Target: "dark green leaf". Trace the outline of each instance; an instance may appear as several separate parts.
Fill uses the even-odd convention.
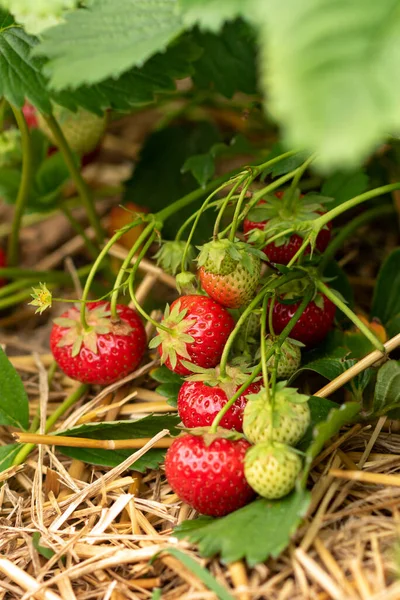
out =
[[[7,26],[7,21],[2,11],[3,25],[0,31],[0,97],[4,96],[12,105],[21,108],[26,98],[41,111],[47,112],[51,110],[49,95],[46,89],[46,82],[42,72],[43,60],[31,56],[31,51],[37,43],[36,38],[27,34],[20,26]]]
[[[266,168],[261,175],[261,179],[264,180],[269,175],[274,178],[290,172],[300,166],[308,158],[309,153],[299,152],[294,155],[282,160],[279,162]],[[288,151],[288,148],[286,148],[279,142],[272,146],[271,152],[268,156],[268,160],[275,158]]]
[[[367,175],[363,169],[348,172],[336,172],[326,179],[323,184],[320,192],[335,199],[329,206],[330,209],[335,207],[367,190],[369,180]]]
[[[151,378],[160,383],[171,383],[182,384],[183,380],[181,376],[175,373],[169,369],[164,365],[156,369],[152,370],[150,374]]]
[[[208,557],[220,554],[223,561],[228,563],[245,558],[250,566],[263,562],[270,556],[276,557],[286,548],[307,510],[311,496],[307,490],[296,490],[286,497],[277,501],[271,501],[260,499],[220,519],[214,519],[207,517],[201,517],[195,520],[182,522],[173,532],[179,538],[187,539],[192,543],[197,544],[202,555]]]
[[[202,154],[190,157],[186,160],[182,168],[182,173],[191,172],[192,174],[201,186],[204,187],[207,182],[214,176],[215,168],[214,161],[210,154]]]
[[[25,431],[29,425],[29,401],[21,379],[4,352],[0,346],[0,425],[10,425],[18,428]]]
[[[385,328],[388,336],[389,338],[393,337],[399,333],[400,331],[400,313],[393,317],[385,324]]]
[[[55,554],[53,550],[52,549],[47,547],[40,544],[41,535],[40,532],[34,532],[32,536],[32,540],[34,548],[38,551],[37,552],[45,558],[50,559]]]
[[[211,573],[190,556],[178,549],[174,548],[166,548],[163,551],[175,557],[188,569],[194,574],[196,578],[203,582],[206,587],[214,592],[219,600],[235,600],[233,596],[211,575]]]
[[[233,23],[229,23],[225,25],[219,35],[198,32],[194,34],[194,39],[205,50],[195,65],[194,82],[197,88],[214,90],[231,99],[235,92],[239,91],[249,94],[257,94],[256,49],[253,31],[247,23],[239,20]]]
[[[338,408],[337,404],[329,399],[312,396],[309,400],[309,405],[311,416],[310,423],[303,437],[297,446],[297,448],[305,452],[313,440],[314,429],[317,424],[321,422],[326,421],[330,412],[334,408]]]
[[[9,445],[0,446],[0,473],[12,466],[14,459],[20,450],[21,448],[21,444],[7,444]]]
[[[394,317],[400,313],[400,248],[396,248],[387,258],[384,262],[379,272],[376,285],[375,284],[371,313],[371,317],[377,317],[384,325]]]
[[[177,435],[179,432],[174,428],[179,422],[179,418],[177,415],[167,414],[162,416],[154,415],[150,415],[135,421],[123,421],[90,423],[77,426],[70,429],[56,433],[59,435],[77,437],[83,437],[93,439],[116,439],[151,438],[163,429],[169,429],[172,435]]]
[[[52,86],[57,89],[69,87],[75,88],[83,84],[93,84],[110,77],[116,77],[133,66],[142,66],[144,62],[157,52],[165,49],[168,43],[180,33],[183,27],[176,9],[176,0],[115,0],[111,3],[107,0],[97,0],[88,7],[68,14],[62,24],[43,32],[43,41],[36,51],[50,59],[45,69],[50,73]]]
[[[373,410],[375,414],[381,415],[385,414],[389,411],[400,407],[400,361],[389,360],[380,368],[378,372],[373,403]]]
[[[102,466],[115,467],[125,460],[134,453],[134,450],[111,450],[58,447],[58,451],[63,454],[70,457],[90,464]],[[140,472],[144,472],[148,469],[157,469],[164,460],[166,449],[155,448],[149,451],[131,465],[130,469]]]
[[[315,426],[314,431],[313,440],[308,448],[306,452],[305,467],[302,479],[304,485],[305,485],[308,473],[312,462],[322,449],[325,443],[338,433],[343,426],[354,421],[360,411],[360,404],[356,402],[352,402],[344,404],[337,408],[333,408],[326,419]]]
[[[131,200],[147,207],[152,211],[158,211],[190,192],[198,188],[198,184],[190,173],[182,173],[181,168],[187,158],[193,155],[206,152],[215,143],[219,140],[219,134],[213,126],[204,122],[198,122],[195,127],[188,125],[177,125],[162,130],[155,133],[148,138],[142,150],[140,160],[131,179],[127,182],[124,201]],[[166,221],[163,230],[163,239],[174,239],[178,228],[189,217],[200,207],[205,198],[201,198]],[[208,210],[201,218],[193,240],[194,244],[204,243],[211,235],[215,215]]]

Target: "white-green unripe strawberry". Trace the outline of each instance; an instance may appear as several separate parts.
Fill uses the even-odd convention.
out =
[[[277,378],[287,380],[297,371],[301,363],[301,351],[299,342],[287,338],[280,347],[280,358],[277,369]],[[276,341],[276,337],[269,335],[266,339],[266,350],[268,351]],[[274,366],[275,362],[275,357],[274,355],[267,361],[267,365],[271,370]]]
[[[80,108],[75,113],[58,105],[54,107],[54,116],[59,124],[66,139],[71,149],[79,155],[84,155],[90,153],[96,148],[104,134],[106,123],[106,115],[99,116]],[[38,113],[38,119],[39,127],[52,143],[56,145],[52,133],[43,117]]]
[[[274,403],[271,402],[271,390],[268,396],[264,387],[256,394],[247,395],[247,403],[244,411],[243,426],[244,433],[248,440],[254,444],[262,442],[273,441],[294,445],[302,438],[310,422],[310,411],[308,403],[308,396],[298,393],[297,389],[285,387],[286,382],[279,382],[276,386]]]
[[[302,467],[302,461],[298,454],[289,446],[284,444],[264,442],[251,447],[246,453],[244,470],[246,479],[250,486],[261,496],[268,499],[277,499],[286,496],[294,487],[298,476]]]

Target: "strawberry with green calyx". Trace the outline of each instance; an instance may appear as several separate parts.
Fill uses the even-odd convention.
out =
[[[169,369],[181,375],[189,375],[190,371],[182,364],[182,359],[204,368],[211,368],[218,365],[226,342],[235,325],[234,319],[221,305],[206,296],[194,295],[188,295],[179,298],[166,308],[164,318],[161,323],[162,327],[157,329],[158,334],[150,343],[150,348],[158,348],[161,360]]]
[[[287,265],[302,246],[304,238],[310,231],[310,223],[326,212],[323,204],[332,200],[315,194],[301,195],[296,189],[294,197],[291,189],[284,192],[276,192],[274,196],[268,196],[250,210],[243,224],[244,232],[249,242],[263,248],[263,251],[271,262]],[[328,223],[319,233],[315,242],[315,248],[322,253],[328,245],[331,237],[332,224]],[[268,239],[287,231],[288,232],[268,244]],[[308,246],[304,253],[310,253],[310,246]],[[286,195],[290,201],[286,202]]]
[[[274,441],[295,445],[303,436],[310,422],[309,396],[298,393],[297,389],[285,387],[287,382],[276,383],[274,398],[272,398],[272,391],[267,392],[265,386],[256,394],[248,395],[243,420],[243,430],[246,437],[250,442],[257,444],[261,442]]]
[[[207,294],[216,301],[229,308],[237,308],[248,304],[255,294],[260,281],[262,253],[244,242],[233,241],[226,239],[209,242],[203,246],[197,259],[199,267],[199,276],[202,287]]]
[[[192,273],[188,271],[183,271],[176,276],[176,287],[179,293],[183,295],[195,295],[198,289],[197,286],[197,280],[196,276]]]
[[[102,301],[90,303],[86,306],[85,317],[87,328],[82,325],[80,309],[76,306],[66,311],[60,318],[55,319],[50,338],[50,346],[55,360],[67,376],[82,383],[106,385],[116,382],[135,370],[142,360],[146,349],[146,333],[141,320],[134,310],[124,305],[117,305],[118,321],[111,318],[110,303]]]
[[[307,347],[312,347],[322,342],[333,326],[336,309],[336,305],[316,288],[313,297],[294,326],[290,333],[291,338],[302,343]],[[279,288],[271,313],[271,322],[273,327],[274,333],[278,334],[282,332],[292,318],[300,304],[307,288],[310,284],[310,279],[307,277],[290,282]]]
[[[200,429],[196,429],[176,439],[166,453],[165,465],[166,477],[171,487],[181,500],[185,502],[202,514],[217,517],[221,517],[242,507],[252,500],[254,496],[254,492],[246,480],[244,473],[244,460],[246,452],[250,446],[241,434],[219,428],[215,434],[209,434]]]
[[[211,426],[218,413],[235,393],[249,378],[249,372],[243,367],[228,365],[224,376],[221,376],[219,367],[212,369],[202,369],[184,362],[182,363],[195,373],[186,378],[179,391],[177,407],[179,415],[185,427],[191,428]],[[243,427],[243,413],[246,403],[247,394],[254,394],[259,391],[261,383],[253,382],[243,392],[226,413],[220,423],[223,428],[241,432]]]
[[[157,264],[166,272],[175,276],[181,266],[182,257],[184,254],[186,247],[186,241],[175,240],[173,241],[167,241],[163,242],[159,250],[154,256],[157,260]],[[184,267],[185,271],[189,271],[196,254],[193,246],[189,245],[185,256]]]
[[[299,474],[302,468],[302,461],[299,455],[294,449],[287,445],[280,443],[263,442],[252,447],[247,451],[245,459],[245,476],[247,481],[253,489],[261,496],[268,499],[278,499],[287,495],[295,486]]]
[[[304,347],[302,343],[288,337],[283,343],[278,350],[279,354],[279,360],[277,368],[277,378],[287,380],[297,371],[301,363],[301,352],[300,347]],[[270,334],[267,337],[265,341],[267,351],[277,343],[278,336],[274,336]],[[268,369],[273,369],[275,364],[275,356],[272,356],[267,362]],[[258,354],[256,354],[256,358],[258,358]]]

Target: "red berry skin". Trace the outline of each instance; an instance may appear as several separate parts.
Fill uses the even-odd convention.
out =
[[[71,356],[72,346],[61,346],[57,345],[66,331],[64,327],[54,324],[50,336],[50,346],[55,360],[64,373],[72,379],[88,384],[108,385],[121,379],[136,369],[141,362],[145,353],[147,344],[147,337],[142,321],[134,310],[124,305],[118,305],[117,308],[120,319],[131,327],[129,335],[116,334],[112,332],[105,334],[98,334],[97,341],[97,355],[83,345],[75,357]],[[80,312],[74,307],[65,312],[62,317],[70,318]],[[87,305],[89,311],[97,306],[105,304],[109,307],[109,302],[94,302]]]
[[[0,247],[0,268],[3,268],[7,266],[6,255],[4,250]],[[2,278],[0,278],[0,287],[2,287],[7,283],[6,279]]]
[[[186,346],[190,359],[182,359],[204,368],[211,368],[218,365],[226,342],[235,325],[235,321],[225,308],[215,301],[205,296],[195,295],[187,295],[179,298],[171,304],[171,311],[178,301],[180,304],[180,310],[188,309],[184,320],[195,320],[195,323],[186,333],[194,338],[194,341]],[[178,355],[178,361],[173,369],[169,358],[165,361],[165,365],[171,370],[181,375],[188,375],[193,373],[182,365]],[[161,344],[158,348],[160,355],[162,354]]]
[[[335,305],[323,294],[324,307],[322,309],[317,306],[314,301],[310,302],[297,322],[290,333],[290,337],[303,343],[308,347],[312,347],[321,343],[332,327],[336,309]],[[300,303],[290,304],[284,304],[277,300],[274,305],[273,309],[272,322],[275,334],[280,334],[293,316]]]
[[[27,102],[26,101],[22,108],[22,111],[29,129],[33,129],[38,128],[37,112],[34,106]]]
[[[300,248],[304,240],[300,235],[292,234],[286,243],[278,246],[273,242],[266,245],[263,251],[271,262],[287,265]],[[332,223],[330,222],[325,229],[321,230],[317,237],[316,244],[316,249],[322,254],[327,247],[331,238]],[[254,229],[258,229],[263,231],[268,221],[258,222],[253,222],[245,218],[243,225],[244,233],[247,234]],[[276,192],[276,196],[281,199],[282,195],[282,192]],[[310,254],[310,247],[306,247],[305,254]],[[258,204],[265,204],[265,201],[261,200]]]
[[[203,382],[195,381],[185,381],[181,387],[179,392],[177,406],[179,415],[185,427],[189,428],[204,427],[211,426],[214,419],[229,399],[223,389],[218,386],[211,387]],[[243,412],[247,401],[245,397],[249,394],[256,394],[260,389],[261,383],[252,383],[236,401],[224,416],[219,425],[226,429],[243,432]],[[240,388],[237,385],[236,390]]]
[[[202,514],[217,517],[223,516],[240,508],[252,500],[255,494],[247,482],[244,475],[244,460],[245,454],[250,445],[246,440],[242,439],[233,441],[223,438],[217,438],[207,447],[202,437],[187,434],[176,439],[168,450],[165,462],[166,476],[171,487],[181,500],[185,502]]]

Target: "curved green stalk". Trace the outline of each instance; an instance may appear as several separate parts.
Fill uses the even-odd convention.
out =
[[[217,207],[221,201],[217,200],[207,204],[206,208],[201,207],[200,209],[196,211],[182,224],[177,233],[174,240],[178,241],[180,240],[185,230],[197,217],[199,213],[203,214],[206,210]],[[235,196],[231,199],[238,199],[240,196]]]
[[[242,205],[247,193],[248,189],[253,181],[250,177],[241,191],[238,201],[236,205],[234,215],[232,221],[232,225],[229,236],[230,241],[234,241],[237,229],[239,224],[238,221]]]
[[[276,350],[275,347],[280,347],[290,334],[293,328],[301,316],[312,297],[314,289],[314,285],[307,287],[303,298],[290,321],[289,322],[278,337],[275,344],[266,352],[265,361],[269,360]],[[253,370],[249,377],[228,401],[217,415],[214,420],[211,427],[211,433],[215,433],[219,424],[224,416],[240,396],[244,393],[247,388],[254,380],[263,368],[260,362]]]
[[[288,191],[288,194],[285,200],[287,210],[291,213],[293,205],[293,200],[295,196],[295,192],[301,178],[309,166],[316,158],[316,153],[307,159],[298,169],[298,171],[295,176],[294,176]]]
[[[343,226],[328,246],[324,252],[318,266],[319,271],[323,273],[330,260],[333,259],[336,253],[342,246],[346,239],[352,235],[359,227],[377,218],[384,216],[395,215],[396,211],[392,205],[385,206],[380,206],[374,207],[364,212],[350,221],[347,225]]]
[[[94,230],[98,241],[101,244],[104,238],[104,233],[98,216],[95,207],[90,189],[83,178],[79,168],[76,164],[74,156],[58,123],[53,115],[48,115],[42,114],[42,115],[48,126],[58,147],[62,154],[75,184],[79,195],[87,213],[88,219]]]
[[[87,384],[82,384],[69,396],[64,401],[48,418],[46,421],[45,429],[45,433],[48,433],[52,428],[60,417],[66,413],[69,408],[79,401],[89,388]],[[19,465],[23,463],[36,446],[31,443],[27,443],[22,446],[20,450],[13,460],[13,465]],[[39,429],[36,433],[40,433]]]
[[[266,356],[267,352],[266,347],[266,330],[267,316],[268,298],[266,294],[263,299],[261,322],[260,340],[261,358],[262,373],[263,375],[263,381],[266,392],[267,400],[269,396],[269,391],[268,370]]]
[[[7,261],[10,266],[14,266],[18,263],[19,247],[19,234],[23,215],[29,198],[29,194],[33,176],[32,151],[29,129],[22,112],[11,105],[14,116],[21,134],[22,150],[23,154],[21,180],[15,205],[14,215],[12,224],[12,228],[8,243]]]
[[[246,176],[242,176],[237,180],[232,188],[229,192],[222,204],[220,208],[216,219],[214,224],[213,235],[213,239],[216,240],[218,239],[219,229],[220,224],[223,216],[227,207],[238,188],[241,186],[247,177],[247,173]]]
[[[321,281],[317,280],[315,283],[318,290],[322,293],[346,315],[353,323],[373,345],[378,351],[385,353],[385,348],[383,344],[344,302],[336,296],[336,294]]]
[[[126,258],[125,258],[116,278],[111,297],[111,306],[110,306],[112,318],[119,321],[119,317],[117,311],[117,304],[119,291],[125,274],[128,268],[130,268],[131,262],[134,256],[148,235],[154,232],[155,223],[151,221],[141,233],[131,248]],[[137,265],[140,261],[138,256]],[[152,240],[155,238],[152,235]]]

